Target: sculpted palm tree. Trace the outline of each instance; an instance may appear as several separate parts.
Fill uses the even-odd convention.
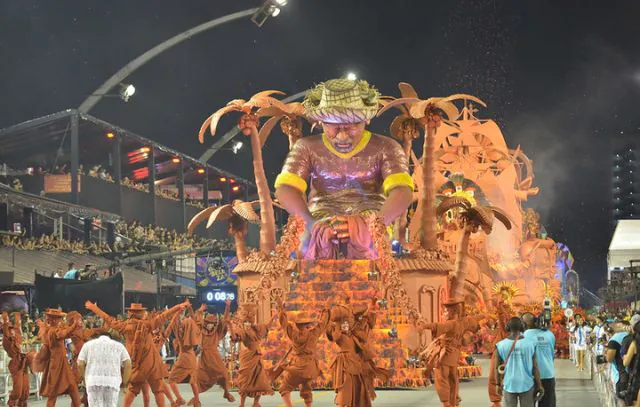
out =
[[[455,94],[447,97],[434,97],[422,100],[416,96],[399,98],[388,103],[380,110],[379,115],[390,108],[403,105],[408,112],[408,117],[417,120],[424,129],[425,134],[423,146],[422,163],[423,184],[420,190],[419,206],[421,210],[420,228],[419,235],[420,246],[425,249],[435,249],[437,245],[437,226],[435,205],[436,199],[436,188],[434,184],[435,178],[434,173],[435,167],[434,162],[435,142],[434,138],[436,130],[443,121],[442,113],[444,114],[450,125],[455,126],[451,121],[456,120],[459,115],[459,111],[453,101],[462,99],[471,100],[485,106],[484,102],[474,96],[462,94]]]
[[[292,102],[284,105],[285,109],[283,111],[282,106],[278,105],[271,106],[259,109],[256,113],[258,117],[262,117],[271,116],[261,127],[259,133],[260,141],[263,147],[272,131],[279,122],[282,132],[289,138],[289,149],[291,149],[297,140],[302,137],[302,118],[304,115],[304,108],[301,102]]]
[[[191,235],[197,226],[207,219],[206,228],[211,227],[215,222],[228,220],[228,235],[234,238],[238,263],[245,262],[248,252],[245,239],[248,229],[248,223],[259,223],[260,218],[253,208],[260,201],[246,202],[239,200],[235,200],[231,203],[217,207],[210,207],[201,211],[192,218],[188,224],[187,233]]]
[[[450,210],[458,209],[458,214],[463,232],[458,243],[454,270],[452,274],[452,283],[451,294],[452,298],[460,299],[464,299],[464,283],[467,278],[467,272],[471,258],[469,251],[469,242],[471,234],[481,230],[487,235],[491,233],[493,229],[494,219],[498,219],[509,230],[512,224],[507,214],[500,209],[492,206],[473,206],[466,198],[454,196],[444,199],[441,204],[437,207],[436,211],[438,218]]]
[[[213,113],[202,125],[199,134],[199,139],[202,144],[205,131],[208,127],[212,135],[215,135],[218,122],[223,115],[235,111],[243,113],[238,124],[244,135],[250,137],[253,159],[253,166],[260,206],[260,251],[265,254],[272,252],[276,247],[275,226],[275,219],[271,194],[264,169],[262,154],[262,146],[257,128],[259,121],[256,110],[274,106],[284,111],[288,109],[285,104],[271,95],[284,93],[270,90],[257,93],[248,100],[238,99],[231,101],[224,107]]]

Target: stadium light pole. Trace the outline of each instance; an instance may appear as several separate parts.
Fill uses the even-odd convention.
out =
[[[131,74],[139,68],[155,57],[171,48],[196,35],[232,21],[249,17],[253,19],[254,15],[272,4],[272,0],[266,0],[262,6],[233,13],[203,23],[174,36],[150,49],[127,64],[112,76],[90,95],[84,100],[77,110],[82,114],[87,114],[105,96],[115,87],[122,83]]]

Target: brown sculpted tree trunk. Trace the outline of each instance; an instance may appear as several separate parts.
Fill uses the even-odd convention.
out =
[[[406,239],[406,233],[408,224],[407,220],[408,210],[405,210],[399,218],[395,221],[398,234],[398,240],[401,246],[405,246],[407,242]],[[411,152],[413,137],[409,134],[405,134],[403,140],[403,149],[408,160],[411,161]]]
[[[421,247],[425,249],[436,249],[437,245],[437,238],[435,197],[434,174],[434,153],[435,149],[434,142],[434,137],[435,129],[425,125],[425,139],[423,145],[422,165],[423,179],[423,186],[421,189],[421,205],[422,209],[421,230]]]
[[[460,238],[456,252],[456,257],[453,274],[451,274],[452,280],[452,286],[451,293],[453,299],[464,300],[464,286],[467,276],[469,257],[469,250],[468,252],[471,229],[469,226],[465,226],[464,230]]]
[[[275,229],[275,222],[274,211],[270,191],[264,170],[261,146],[257,129],[252,126],[250,136],[253,158],[253,166],[260,206],[260,252],[267,254],[274,250],[276,246]]]
[[[245,238],[245,233],[234,233],[233,235],[235,242],[236,254],[238,259],[238,263],[243,263],[246,259],[248,253]]]

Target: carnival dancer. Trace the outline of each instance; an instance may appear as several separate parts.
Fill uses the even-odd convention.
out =
[[[64,343],[65,339],[70,337],[72,333],[77,327],[75,321],[70,325],[66,325],[64,321],[65,313],[58,309],[47,309],[45,312],[46,329],[44,335],[43,347],[48,357],[44,362],[40,391],[40,395],[47,398],[47,407],[55,406],[57,397],[67,393],[71,398],[72,406],[77,407],[81,405],[81,398],[78,389],[76,376],[68,362],[66,348]]]
[[[333,382],[336,394],[335,404],[341,407],[370,407],[372,399],[375,395],[374,390],[368,387],[373,382],[367,375],[369,371],[362,356],[363,350],[367,348],[354,333],[353,328],[355,323],[353,314],[350,308],[341,305],[331,308],[331,322],[327,328],[327,338],[338,345],[340,350],[331,366],[333,373]]]
[[[494,305],[496,310],[497,324],[495,335],[492,342],[489,344],[491,351],[491,358],[488,382],[488,395],[493,407],[500,407],[502,400],[502,394],[497,391],[499,378],[495,375],[497,364],[497,360],[498,356],[495,350],[498,342],[506,338],[509,334],[506,328],[510,317],[513,313],[513,310],[509,302],[502,294],[498,294],[497,298],[494,298]]]
[[[240,366],[238,372],[237,385],[241,399],[240,403],[240,407],[244,407],[247,397],[254,399],[253,406],[260,407],[259,401],[262,395],[270,395],[274,393],[266,371],[263,366],[262,361],[262,354],[260,348],[260,342],[267,337],[270,325],[277,317],[276,313],[268,324],[256,324],[255,322],[257,311],[255,304],[246,303],[241,306],[239,313],[240,322],[242,326],[231,323],[231,335],[233,340],[242,344],[239,358],[240,360]]]
[[[197,321],[201,326],[201,330],[202,337],[201,344],[201,352],[198,364],[198,387],[201,394],[217,384],[224,390],[223,397],[232,403],[236,400],[229,391],[229,378],[228,371],[218,348],[220,341],[225,339],[230,321],[230,312],[231,300],[227,299],[225,302],[225,311],[222,320],[218,320],[215,314],[208,314],[203,320],[201,317],[203,313],[196,313]]]
[[[153,343],[152,331],[156,328],[161,327],[166,319],[190,306],[188,300],[163,312],[152,318],[147,318],[147,309],[138,303],[133,303],[127,310],[129,315],[128,319],[121,321],[111,316],[102,310],[94,303],[87,301],[85,307],[103,319],[107,326],[119,332],[125,337],[127,349],[132,359],[132,373],[124,400],[124,406],[129,407],[147,381],[154,395],[158,407],[165,407],[162,361],[159,353]]]
[[[352,307],[354,319],[353,333],[359,340],[363,347],[362,356],[366,368],[365,377],[369,381],[367,388],[371,390],[371,400],[375,399],[375,392],[374,379],[377,378],[385,383],[389,378],[390,374],[387,370],[376,365],[374,358],[374,353],[370,348],[369,336],[371,331],[375,326],[377,318],[377,310],[378,298],[375,294],[371,296],[371,303],[369,307],[365,304]]]
[[[177,345],[176,349],[178,357],[169,374],[169,386],[175,396],[177,405],[182,405],[186,403],[179,392],[178,383],[189,383],[193,392],[193,397],[191,401],[194,407],[201,407],[199,396],[198,381],[198,363],[196,353],[196,347],[201,344],[200,328],[192,316],[194,310],[190,307],[183,312],[189,312],[190,315],[180,314],[175,315],[169,325],[168,330],[172,331],[176,339]]]
[[[577,367],[577,361],[575,349],[575,343],[573,335],[574,330],[576,325],[573,317],[569,317],[566,325],[566,329],[568,333],[569,339],[569,359],[574,362]]]
[[[572,338],[576,361],[577,369],[579,371],[585,371],[585,355],[587,346],[587,342],[591,331],[590,327],[586,324],[581,314],[575,314],[575,325],[572,332]]]
[[[76,327],[70,336],[72,344],[72,356],[71,363],[72,369],[76,377],[76,383],[80,386],[83,381],[83,379],[79,373],[78,366],[78,356],[85,342],[91,339],[96,335],[105,331],[101,328],[85,328],[82,316],[76,311],[70,311],[66,317],[68,323],[73,323]],[[82,397],[82,404],[88,407],[88,399],[86,389],[80,389]]]
[[[171,327],[168,325],[165,331],[162,326],[155,328],[152,332],[153,343],[156,348],[156,352],[162,355],[162,350],[166,344],[167,340],[171,333]],[[162,375],[163,380],[162,381],[163,391],[172,406],[176,406],[177,405],[167,382],[169,375],[169,367],[165,360],[165,354],[162,357],[162,364],[158,367],[159,371],[158,373]],[[143,407],[150,407],[150,398],[151,390],[148,382],[145,382],[142,387],[141,390],[143,401]],[[151,317],[157,316],[160,312],[154,311]]]
[[[318,320],[314,319],[306,311],[300,311],[294,314],[291,323],[284,309],[285,305],[279,299],[279,323],[292,344],[282,360],[277,365],[271,378],[274,382],[281,373],[283,378],[279,391],[286,407],[292,407],[291,392],[300,389],[300,396],[307,407],[312,406],[312,390],[311,385],[314,380],[321,375],[315,351],[318,339],[325,332],[329,319],[329,310],[324,308]]]
[[[388,226],[404,212],[413,200],[413,181],[408,172],[408,159],[399,144],[391,138],[373,134],[365,129],[370,119],[377,115],[380,93],[364,80],[333,79],[320,84],[308,94],[304,102],[305,113],[309,121],[321,124],[324,133],[301,138],[293,146],[275,183],[276,195],[280,203],[290,214],[300,216],[306,222],[306,234],[303,240],[303,255],[305,259],[315,260],[342,257],[350,259],[369,259],[377,257],[372,248],[372,240],[365,221],[366,216],[376,212]],[[307,201],[306,196],[308,186],[310,190]]]
[[[11,359],[8,365],[8,369],[11,376],[13,385],[9,397],[8,406],[22,407],[27,405],[30,384],[29,379],[29,359],[33,358],[35,352],[30,352],[26,355],[22,350],[21,317],[19,312],[14,314],[15,321],[12,325],[8,315],[5,311],[2,315],[2,329],[3,335],[2,344],[5,351]]]
[[[428,370],[433,369],[436,390],[443,407],[453,407],[460,404],[459,391],[459,379],[457,370],[460,358],[463,334],[467,331],[477,332],[479,328],[478,323],[481,317],[464,316],[462,300],[450,299],[444,303],[444,315],[445,322],[435,323],[424,323],[420,321],[418,325],[418,329],[430,330],[435,339],[424,352],[427,362]]]

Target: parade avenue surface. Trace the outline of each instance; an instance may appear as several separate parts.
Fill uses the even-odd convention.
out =
[[[556,365],[558,374],[557,395],[557,406],[562,407],[570,407],[574,406],[587,407],[598,407],[602,405],[587,373],[576,372],[575,367],[572,363],[566,360],[557,360]],[[378,398],[373,402],[373,406],[388,407],[438,406],[440,403],[433,387],[422,390],[381,390],[377,391]],[[486,376],[475,380],[461,383],[461,390],[462,406],[469,407],[485,407],[490,405],[487,395],[487,381]],[[229,403],[222,398],[222,393],[218,388],[201,394],[202,405],[208,407],[236,406],[239,402]],[[313,406],[322,407],[334,406],[333,398],[335,393],[331,391],[315,391]],[[263,397],[261,401],[261,407],[283,407],[284,405],[279,395],[275,394],[273,396]],[[28,405],[39,406],[46,406],[46,400],[30,401]],[[303,401],[296,395],[292,399],[295,406],[304,406]],[[134,407],[143,406],[142,397],[138,396],[133,404]],[[189,395],[190,390],[188,385],[181,385],[181,393]],[[479,360],[485,374],[489,364],[484,360]],[[66,405],[67,400],[62,397],[59,401],[60,405]],[[233,392],[234,396],[238,399],[237,393]],[[122,393],[119,405],[122,405]],[[248,401],[247,406],[252,405]]]

